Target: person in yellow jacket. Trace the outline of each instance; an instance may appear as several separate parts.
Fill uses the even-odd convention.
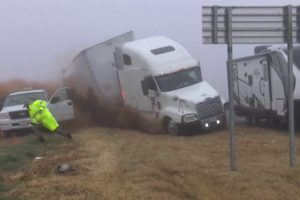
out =
[[[40,134],[41,131],[55,132],[61,135],[70,139],[72,138],[70,133],[66,133],[62,131],[58,123],[52,114],[48,109],[47,106],[47,102],[42,100],[36,100],[31,103],[25,105],[28,110],[30,118],[31,118],[31,123],[33,126],[32,130],[41,142],[45,142],[45,139]]]

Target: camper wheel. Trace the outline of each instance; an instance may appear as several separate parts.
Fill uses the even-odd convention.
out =
[[[163,121],[163,126],[166,132],[167,131],[170,135],[174,136],[178,136],[180,133],[180,129],[178,124],[174,122],[171,118],[165,118]]]
[[[261,121],[261,120],[258,116],[254,116],[255,124],[259,126]]]
[[[258,125],[260,125],[260,122],[261,118],[259,116],[251,114],[247,114],[246,117],[246,121],[248,126],[252,126],[253,124]]]
[[[270,124],[275,125],[279,125],[281,121],[280,120],[276,115],[277,114],[271,113],[270,113],[267,119]]]

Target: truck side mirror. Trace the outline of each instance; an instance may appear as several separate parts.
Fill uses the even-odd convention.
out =
[[[141,85],[143,94],[144,96],[148,96],[149,95],[148,84],[147,79],[146,81],[145,79],[141,81]]]

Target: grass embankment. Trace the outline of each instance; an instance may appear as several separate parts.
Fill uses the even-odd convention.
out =
[[[9,198],[4,194],[8,191],[14,188],[21,181],[27,177],[23,172],[29,169],[31,165],[30,164],[34,161],[35,157],[39,156],[43,156],[46,152],[62,144],[62,140],[56,136],[47,137],[47,143],[40,143],[35,136],[31,135],[20,137],[0,138],[0,200],[8,200]]]
[[[288,133],[262,128],[253,128],[241,127],[236,129],[237,155],[237,163],[238,171],[229,171],[228,150],[228,130],[219,131],[187,137],[172,137],[168,135],[153,135],[127,130],[98,128],[94,129],[87,129],[76,134],[71,144],[72,150],[62,146],[38,162],[33,162],[31,167],[36,170],[27,171],[28,178],[9,193],[13,196],[22,199],[38,200],[42,199],[55,200],[86,199],[90,200],[109,199],[166,199],[179,200],[183,199],[206,200],[237,200],[260,199],[268,200],[299,199],[300,195],[300,173],[299,168],[293,169],[288,166]],[[74,165],[75,173],[62,175],[54,173],[53,166],[62,161]],[[296,160],[300,160],[299,153]],[[297,135],[297,144],[300,139]],[[296,150],[300,151],[299,144]],[[54,153],[62,151],[66,153]]]

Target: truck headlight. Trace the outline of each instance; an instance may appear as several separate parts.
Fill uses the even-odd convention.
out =
[[[183,118],[182,117],[184,123],[186,123],[193,122],[198,120],[198,118],[196,114],[186,114],[188,115],[184,115]]]
[[[0,120],[9,119],[10,119],[9,114],[7,113],[0,113]]]

